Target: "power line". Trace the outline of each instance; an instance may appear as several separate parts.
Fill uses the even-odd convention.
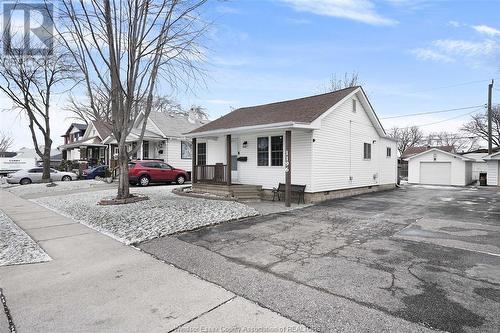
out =
[[[417,93],[431,91],[441,89],[451,88],[461,86],[479,83],[489,82],[492,79],[483,79],[485,80],[480,80],[470,81],[453,84],[442,86],[435,87],[433,88],[429,88],[422,90],[410,92],[406,92],[409,93]]]
[[[479,110],[479,108],[478,108],[474,110],[461,115],[446,119],[439,121],[429,123],[421,125],[417,125],[417,127],[420,127],[432,125],[440,123],[445,122],[456,119],[469,115]],[[483,107],[482,105],[481,107]]]
[[[403,127],[399,127],[397,128],[404,129],[415,127],[421,127],[428,126],[436,124],[445,122],[463,117],[471,114],[479,110],[479,108],[478,108],[474,110],[460,115],[449,118],[434,122],[424,124],[420,125],[412,125]],[[481,108],[485,107],[481,105],[480,108]]]
[[[478,105],[466,107],[450,109],[432,111],[416,113],[412,114],[399,115],[387,117],[380,118],[381,120],[399,118],[416,116],[420,115],[424,115],[442,113],[463,110],[475,108],[484,107],[487,105],[483,104],[482,105]]]

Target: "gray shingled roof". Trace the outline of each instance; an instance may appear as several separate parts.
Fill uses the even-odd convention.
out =
[[[196,128],[203,125],[208,121],[193,120],[189,119],[184,115],[172,114],[161,112],[154,112],[152,111],[149,116],[150,120],[152,120],[166,136],[171,137],[184,137],[184,134],[191,131]]]
[[[285,122],[310,123],[316,119],[329,109],[355,90],[360,86],[356,86],[328,93],[286,101],[279,102],[249,107],[240,108],[190,132],[195,133],[239,127],[253,126],[260,125]]]
[[[92,122],[95,128],[99,134],[101,138],[101,140],[103,140],[112,134],[112,125],[103,121],[99,121],[97,120]]]

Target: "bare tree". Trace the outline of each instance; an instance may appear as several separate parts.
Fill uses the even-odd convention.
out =
[[[92,90],[91,96],[87,91],[86,98],[82,101],[77,99],[72,95],[69,96],[67,110],[73,114],[71,118],[82,121],[88,124],[89,121],[102,121],[107,123],[111,123],[111,101],[108,93],[97,87]]]
[[[453,146],[456,152],[467,152],[479,148],[478,141],[476,136],[467,136],[461,133],[456,133],[450,132],[442,131],[429,134],[427,138],[427,144],[430,146]]]
[[[63,82],[72,79],[75,74],[71,59],[66,52],[56,49],[52,52],[42,53],[20,52],[18,48],[4,54],[0,59],[0,90],[12,101],[14,110],[26,116],[35,150],[43,163],[42,181],[50,181],[50,155],[52,143],[50,124],[50,118],[53,104],[52,99],[53,95],[65,91]],[[43,144],[38,141],[41,136]]]
[[[471,120],[462,126],[461,130],[466,133],[479,137],[484,140],[488,141],[488,128],[487,113],[479,113],[471,116]],[[498,104],[493,106],[492,111],[492,141],[494,146],[500,147],[500,105]]]
[[[103,91],[109,92],[112,127],[112,132],[118,148],[119,181],[117,199],[124,199],[130,197],[128,173],[128,158],[139,149],[139,145],[127,151],[127,139],[138,119],[142,115],[143,119],[139,141],[143,138],[147,119],[152,109],[156,90],[160,83],[166,83],[169,88],[174,88],[179,84],[185,84],[190,79],[200,79],[197,63],[202,57],[197,41],[203,34],[206,29],[197,11],[207,0],[98,0],[78,1],[62,0],[60,4],[63,26],[60,33],[79,64],[85,76],[85,85],[91,98],[92,88],[96,86],[103,87]]]
[[[394,127],[389,130],[388,135],[393,139],[397,140],[398,144],[398,151],[401,157],[408,148],[419,145],[422,141],[424,135],[420,128],[416,126],[412,126],[410,127],[404,127],[402,128]]]
[[[5,152],[7,152],[13,145],[14,141],[13,137],[5,133],[1,132],[0,133],[0,153]]]
[[[362,85],[362,82],[360,81],[358,72],[353,71],[352,73],[345,72],[343,77],[335,73],[331,75],[329,82],[319,89],[320,91],[326,93],[335,91],[340,90],[346,88],[358,86]]]

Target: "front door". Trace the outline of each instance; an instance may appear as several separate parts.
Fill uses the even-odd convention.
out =
[[[232,139],[231,144],[231,168],[232,166],[231,175],[232,182],[237,182],[238,180],[238,163],[237,159],[238,155],[238,139]]]

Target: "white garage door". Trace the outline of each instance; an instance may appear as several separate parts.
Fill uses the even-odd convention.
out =
[[[451,185],[451,162],[420,162],[420,184],[446,185]]]

